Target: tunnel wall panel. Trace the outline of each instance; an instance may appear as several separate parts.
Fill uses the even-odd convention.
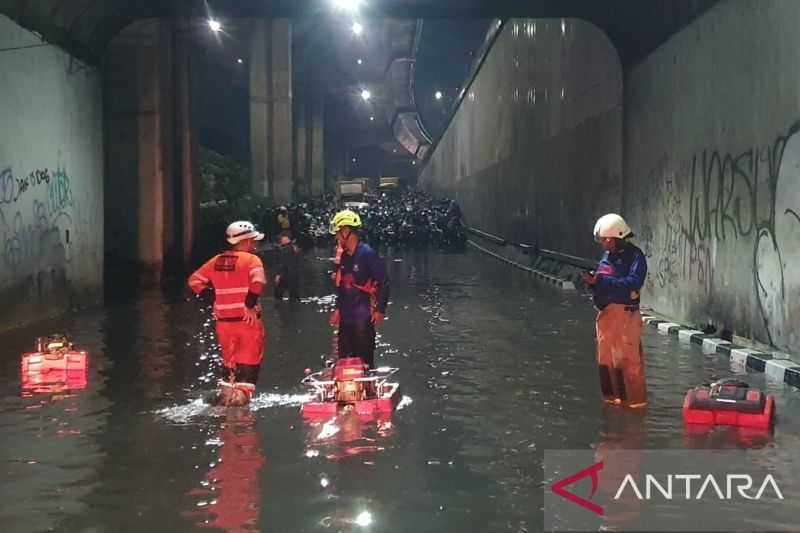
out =
[[[711,322],[744,336],[800,353],[800,138],[797,127],[800,116],[800,59],[800,3],[790,1],[756,2],[738,0],[720,3],[630,71],[626,79],[624,208],[648,257],[650,270],[644,299],[657,310],[688,324]]]
[[[103,282],[103,148],[101,79],[98,72],[73,59],[59,48],[42,43],[39,39],[4,16],[0,16],[0,72],[0,200],[0,307],[0,329],[63,310],[76,303],[89,303],[101,299]]]
[[[467,224],[512,240],[582,255],[598,255],[590,234],[597,216],[621,208],[622,138],[622,73],[618,55],[604,34],[594,26],[576,19],[513,19],[505,25],[469,88],[451,123],[421,173],[420,184],[433,193],[454,197],[461,203]]]

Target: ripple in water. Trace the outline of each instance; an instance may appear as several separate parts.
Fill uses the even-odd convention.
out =
[[[229,408],[209,405],[204,398],[197,398],[184,405],[176,405],[156,410],[155,414],[173,423],[180,424],[185,424],[198,417],[223,417],[229,412]],[[289,407],[298,406],[312,399],[312,394],[288,394],[262,393],[253,397],[249,406],[250,411],[258,411],[264,409],[276,407]]]

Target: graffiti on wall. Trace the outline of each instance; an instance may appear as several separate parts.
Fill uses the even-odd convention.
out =
[[[65,281],[67,265],[70,261],[70,240],[74,240],[76,227],[73,221],[75,208],[69,173],[60,164],[55,170],[43,169],[31,171],[20,178],[15,176],[12,168],[0,169],[0,267],[0,288],[21,280],[28,280],[40,293]]]
[[[769,143],[733,153],[704,149],[675,164],[664,155],[648,174],[640,218],[643,222],[639,237],[650,264],[649,288],[667,290],[693,288],[704,301],[713,302],[717,251],[723,247],[745,258],[753,273],[753,288],[770,343],[788,344],[786,324],[790,313],[800,317],[800,308],[796,303],[800,290],[800,274],[796,270],[791,277],[787,272],[800,258],[800,186],[800,141],[799,128],[795,126]]]
[[[762,319],[771,343],[795,348],[800,346],[800,334],[797,327],[800,315],[800,178],[800,133],[794,133],[787,138],[781,154],[779,169],[773,185],[769,224],[760,225],[753,256],[754,283]]]

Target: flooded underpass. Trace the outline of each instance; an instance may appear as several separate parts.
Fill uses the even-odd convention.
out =
[[[269,341],[258,392],[250,409],[209,408],[202,398],[213,390],[217,351],[208,312],[182,291],[141,293],[137,298],[8,333],[1,340],[0,429],[4,437],[0,519],[4,531],[193,531],[203,527],[229,531],[538,531],[542,529],[542,453],[549,449],[589,449],[604,445],[622,448],[755,448],[776,465],[789,461],[800,442],[800,422],[790,415],[800,404],[800,394],[788,386],[764,382],[764,375],[733,367],[725,356],[702,354],[701,349],[646,327],[643,331],[650,404],[646,411],[632,412],[600,405],[594,351],[594,312],[587,297],[549,287],[478,253],[385,252],[392,283],[392,301],[378,341],[377,364],[398,367],[402,401],[392,416],[365,421],[349,413],[330,420],[304,421],[298,411],[307,391],[299,383],[305,368],[320,368],[333,352],[333,333],[327,321],[332,302],[327,249],[306,252],[302,302],[262,300]],[[776,395],[779,421],[771,434],[748,435],[728,428],[701,435],[686,434],[679,409],[686,389],[709,379],[735,375]],[[36,336],[62,330],[90,354],[88,386],[74,393],[22,394],[19,375],[20,353],[30,349]]]

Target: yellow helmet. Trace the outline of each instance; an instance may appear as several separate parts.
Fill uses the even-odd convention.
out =
[[[360,228],[362,224],[360,217],[356,212],[349,210],[344,210],[337,213],[332,220],[330,227],[330,233],[334,234],[344,227]]]

